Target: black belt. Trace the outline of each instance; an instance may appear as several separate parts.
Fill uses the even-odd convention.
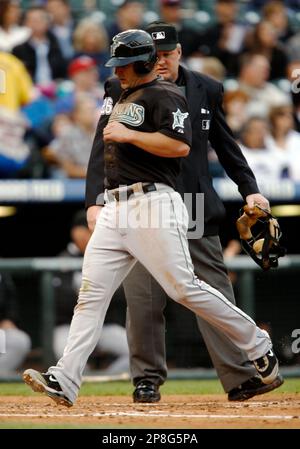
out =
[[[130,196],[136,192],[137,194],[139,190],[135,190],[131,187],[129,187],[125,190],[121,190],[111,191],[110,193],[115,197],[116,201],[124,200],[129,199]],[[154,183],[144,183],[146,184],[142,184],[142,192],[145,193],[156,191],[157,189]]]

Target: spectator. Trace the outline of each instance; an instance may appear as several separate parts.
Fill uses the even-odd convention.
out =
[[[0,95],[0,107],[9,109],[9,110],[17,112],[21,109],[21,107],[30,102],[33,97],[33,85],[30,77],[23,63],[13,55],[0,51],[0,67],[2,75],[1,80],[2,87]]]
[[[224,97],[224,109],[226,116],[226,120],[236,137],[248,119],[247,114],[247,105],[249,101],[249,96],[244,92],[240,90],[234,90],[225,92]]]
[[[0,52],[0,66],[2,77],[1,76],[0,111],[0,178],[6,178],[18,176],[21,170],[25,167],[29,160],[31,151],[28,145],[25,141],[25,135],[27,131],[28,124],[21,112],[21,108],[33,98],[33,87],[30,77],[21,61],[11,54]]]
[[[51,24],[51,31],[56,38],[60,47],[60,49],[64,58],[69,61],[73,57],[74,53],[73,43],[72,38],[73,38],[74,22],[69,2],[69,0],[47,0],[46,5],[46,9],[50,16]]]
[[[24,43],[14,47],[13,54],[21,60],[25,65],[35,83],[39,85],[49,85],[52,81],[66,76],[66,62],[63,57],[56,38],[49,30],[49,21],[47,13],[45,9],[41,7],[33,7],[26,10],[25,23],[32,33],[30,39]]]
[[[68,74],[71,80],[65,80],[58,84],[55,97],[51,99],[41,96],[24,108],[24,112],[27,118],[30,123],[34,139],[39,148],[47,147],[43,151],[43,155],[47,162],[53,164],[56,160],[52,153],[48,151],[48,147],[51,141],[57,137],[56,133],[52,130],[56,128],[56,123],[69,122],[69,117],[74,108],[77,96],[84,94],[92,97],[97,103],[97,107],[100,109],[103,103],[103,90],[101,86],[98,82],[98,71],[94,60],[86,56],[76,58],[68,65]],[[61,175],[61,171],[57,171],[56,175]],[[52,171],[52,175],[56,174]]]
[[[248,36],[246,47],[248,53],[259,54],[264,55],[268,60],[270,64],[270,69],[269,80],[275,80],[285,77],[286,69],[288,62],[288,57],[282,44],[278,40],[277,31],[271,23],[266,21],[262,21],[257,24],[253,31]]]
[[[13,374],[20,366],[28,354],[31,348],[31,341],[29,335],[18,327],[18,321],[19,319],[17,311],[18,307],[17,304],[15,287],[12,278],[7,274],[0,274],[0,329],[5,332],[6,353],[0,355],[0,377],[2,377]]]
[[[248,119],[247,112],[247,106],[249,99],[248,95],[242,91],[238,90],[234,90],[225,92],[223,99],[223,103],[224,111],[226,115],[226,120],[230,127],[235,137],[237,137],[242,127]],[[211,175],[216,178],[219,177],[224,177],[225,173],[223,168],[219,161],[218,157],[214,149],[210,147],[208,155],[209,159],[209,167]]]
[[[294,113],[295,127],[296,131],[300,132],[300,60],[298,61],[293,61],[288,64],[287,71],[287,79],[291,83],[287,85],[289,90],[291,91],[293,105],[294,109]]]
[[[287,10],[286,6],[284,5],[282,1],[277,0],[273,0],[265,3],[262,10],[262,18],[272,25],[277,35],[278,39],[282,42],[286,42],[293,34],[293,32],[289,25]]]
[[[81,283],[81,272],[75,272],[73,273],[60,273],[56,275],[53,281],[55,290],[57,323],[54,333],[54,352],[57,359],[61,358],[67,339],[73,310],[77,300],[78,293]],[[112,355],[114,359],[106,370],[111,374],[117,374],[129,371],[129,353],[125,328],[116,323],[105,324],[98,344],[95,351],[103,355],[106,354]],[[65,257],[82,257],[92,232],[87,227],[85,211],[80,211],[75,216],[72,223],[71,232],[71,240],[66,249],[61,255]]]
[[[300,135],[294,128],[294,120],[292,107],[288,105],[282,105],[271,109],[269,117],[271,126],[271,133],[266,140],[268,148],[273,151],[275,157],[280,160],[284,169],[283,177],[287,177],[296,182],[300,182]]]
[[[226,74],[226,70],[222,63],[216,58],[212,57],[190,56],[192,57],[187,58],[186,63],[189,69],[192,70],[197,71],[203,74],[211,77],[218,81],[223,82],[225,78]]]
[[[250,99],[247,106],[247,113],[249,117],[255,115],[267,117],[271,107],[279,105],[283,103],[287,104],[291,101],[289,96],[280,90],[279,88],[267,81],[269,79],[270,71],[270,65],[268,60],[264,55],[254,54],[244,54],[241,59],[241,66],[238,81],[238,89],[242,91],[248,95]]]
[[[238,57],[242,51],[247,30],[246,26],[238,21],[237,17],[238,17],[239,6],[237,0],[216,0],[215,7],[216,23],[207,29],[203,34],[199,48],[199,51],[204,55],[217,57],[223,64],[225,66],[229,76],[236,76],[238,69]]]
[[[55,169],[51,170],[50,166],[58,166],[57,158],[54,153],[49,147],[49,143],[57,142],[57,140],[60,140],[70,126],[71,128],[73,124],[71,117],[67,114],[56,114],[50,121],[45,123],[45,128],[42,133],[44,133],[39,141],[41,149],[42,156],[47,164],[49,170],[48,176],[50,176],[50,172],[54,177]],[[57,174],[62,174],[61,170],[59,169]],[[64,172],[62,176],[65,176]]]
[[[291,61],[300,60],[300,31],[298,31],[295,35],[290,38],[287,42],[286,48],[289,58]]]
[[[119,33],[126,30],[131,29],[138,29],[142,28],[143,20],[144,6],[142,2],[135,0],[121,0],[121,1],[115,14],[115,21],[111,23],[107,30],[108,30],[109,40],[111,41],[114,36]]]
[[[182,13],[182,9],[183,1],[179,0],[160,0],[160,17],[162,21],[169,23],[175,26],[178,32],[178,38],[182,48],[182,52],[183,58],[186,58],[197,52],[200,42],[200,35],[195,30],[188,26],[184,23]]]
[[[86,175],[87,166],[96,128],[97,118],[97,106],[95,100],[90,96],[82,94],[76,96],[74,109],[72,115],[72,125],[67,125],[59,137],[50,143],[46,153],[48,158],[52,158],[57,164],[67,177],[74,178],[84,178]]]
[[[56,113],[70,113],[74,107],[75,99],[78,94],[87,94],[92,96],[96,100],[98,107],[102,106],[104,92],[102,87],[99,83],[99,78],[96,61],[88,56],[82,56],[73,60],[68,67],[68,75],[71,81],[71,84],[69,81],[61,83],[58,89],[58,98],[56,102]]]
[[[273,152],[266,147],[266,139],[269,131],[267,121],[260,117],[251,117],[245,124],[240,133],[240,147],[249,165],[256,177],[259,184],[264,183],[266,181],[277,181],[280,179],[282,171],[282,165],[280,160],[274,156]]]
[[[17,0],[0,0],[0,51],[11,52],[14,46],[24,43],[30,36],[30,29],[19,25],[20,15],[21,15],[20,2]]]
[[[111,70],[104,66],[109,57],[108,48],[109,45],[107,33],[103,25],[90,19],[83,19],[77,26],[74,32],[74,39],[75,57],[77,58],[81,56],[89,56],[96,62],[99,73],[99,78],[103,83],[111,74]]]
[[[29,160],[30,156],[30,149],[25,140],[25,135],[27,124],[22,116],[15,112],[5,108],[0,108],[0,178],[13,178],[18,176],[19,171],[25,167]]]

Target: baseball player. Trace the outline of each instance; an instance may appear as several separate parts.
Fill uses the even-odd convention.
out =
[[[233,303],[235,303],[234,293],[224,264],[218,229],[224,214],[224,207],[213,188],[208,169],[208,140],[213,144],[227,173],[236,182],[243,197],[251,208],[255,202],[268,210],[269,202],[260,194],[254,175],[249,168],[226,123],[222,109],[223,90],[221,84],[209,78],[180,66],[181,49],[175,26],[162,22],[154,22],[146,28],[153,37],[159,56],[157,67],[158,73],[164,78],[176,83],[187,97],[192,126],[192,147],[189,156],[183,159],[180,177],[177,180],[177,189],[181,192],[204,192],[204,203],[205,225],[203,238],[189,240],[189,247],[196,275],[221,292]],[[130,344],[132,378],[136,388],[133,394],[134,402],[156,402],[160,400],[159,386],[166,380],[167,374],[165,343],[165,325],[163,311],[166,305],[166,296],[160,286],[141,264],[137,263],[123,283],[127,301],[127,333]],[[235,346],[218,330],[200,317],[196,318],[212,360],[229,400],[245,400],[257,394],[265,393],[279,387],[283,381],[279,375],[270,385],[265,385],[257,375],[253,364],[248,361],[245,353]],[[105,104],[98,126],[89,163],[86,187],[86,199],[87,215],[92,228],[100,206],[96,206],[98,196],[103,190],[103,168],[101,163],[103,152],[103,140],[101,134],[110,115],[112,106],[118,99],[121,93],[119,79],[113,78],[107,81]]]
[[[115,68],[115,72],[120,81],[123,93],[111,112],[108,125],[103,129],[105,181],[105,204],[101,211],[85,253],[82,274],[82,283],[77,304],[75,308],[67,344],[62,358],[44,374],[29,368],[23,375],[24,380],[33,390],[45,393],[59,404],[71,406],[76,399],[82,380],[82,374],[87,360],[100,336],[106,312],[113,294],[137,261],[141,262],[160,284],[169,297],[188,308],[223,332],[232,343],[246,352],[248,359],[252,361],[263,383],[270,385],[278,375],[278,361],[272,350],[272,343],[267,332],[258,328],[252,319],[235,306],[221,293],[195,276],[187,242],[188,213],[180,195],[174,190],[176,178],[180,170],[180,159],[188,155],[191,143],[191,126],[185,98],[176,85],[159,79],[156,74],[155,65],[157,58],[154,42],[149,34],[141,30],[128,30],[115,36],[111,46],[111,57],[106,65]]]

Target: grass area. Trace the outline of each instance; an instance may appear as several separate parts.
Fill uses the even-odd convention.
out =
[[[168,380],[165,385],[161,387],[161,393],[165,395],[172,394],[222,394],[223,392],[222,386],[218,380]],[[89,396],[94,395],[98,396],[131,395],[133,390],[131,383],[127,381],[116,381],[114,382],[109,382],[87,383],[83,384],[80,394],[82,396]],[[29,396],[35,395],[29,387],[21,383],[0,383],[0,396],[10,396],[14,395]],[[275,392],[278,393],[300,393],[300,378],[292,378],[290,379],[286,379],[282,387]]]

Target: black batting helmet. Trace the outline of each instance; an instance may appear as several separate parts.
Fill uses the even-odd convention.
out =
[[[124,66],[133,63],[136,73],[141,74],[145,74],[151,72],[157,59],[155,45],[150,35],[146,32],[142,30],[137,30],[133,29],[122,32],[114,36],[110,49],[111,57],[105,65],[108,67],[113,67]]]

